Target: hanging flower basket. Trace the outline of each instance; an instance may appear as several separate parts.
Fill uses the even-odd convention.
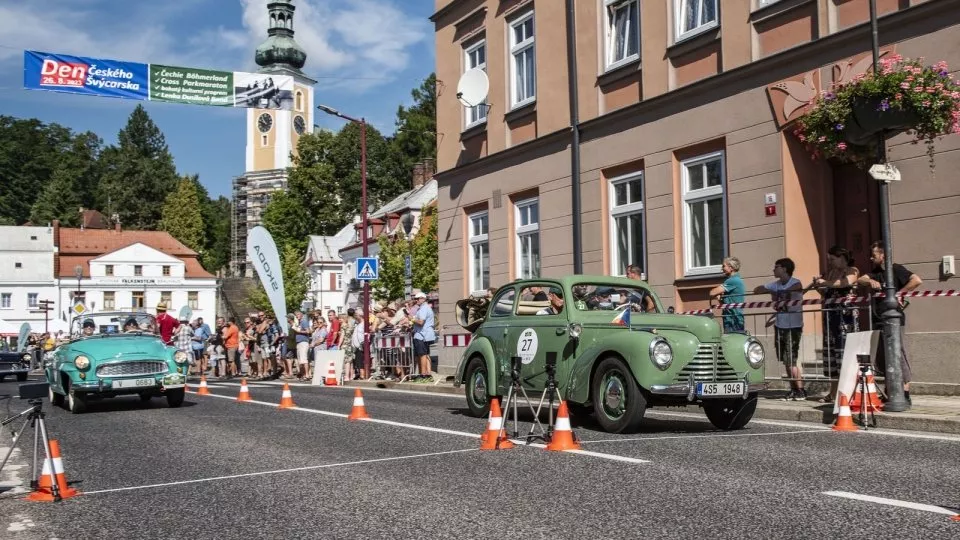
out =
[[[880,73],[860,74],[849,83],[831,86],[831,90],[822,92],[815,100],[811,109],[798,119],[794,132],[800,141],[806,144],[814,157],[832,158],[842,162],[853,163],[865,169],[877,162],[877,150],[880,135],[887,137],[907,131],[914,137],[914,144],[925,142],[932,169],[935,140],[950,133],[960,133],[960,85],[952,77],[945,62],[940,62],[932,66],[922,66],[922,59],[912,60],[893,55],[880,61]]]

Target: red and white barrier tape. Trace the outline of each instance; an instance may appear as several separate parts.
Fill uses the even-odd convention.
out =
[[[408,336],[404,335],[395,335],[393,336],[380,336],[377,340],[377,345],[379,349],[402,348],[408,348]]]
[[[471,334],[461,333],[463,334],[444,334],[444,347],[464,347],[468,346],[471,340],[472,336]]]
[[[711,313],[717,309],[734,309],[768,307],[776,308],[803,305],[862,304],[867,302],[874,298],[884,298],[884,293],[877,293],[871,296],[863,296],[829,299],[825,300],[819,299],[789,300],[779,301],[747,302],[723,304],[704,309],[680,312],[676,314],[698,315]],[[955,297],[960,296],[960,290],[941,290],[931,291],[913,291],[896,295],[901,298],[912,297]]]

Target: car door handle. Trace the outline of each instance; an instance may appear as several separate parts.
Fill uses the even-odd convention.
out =
[[[503,335],[506,336],[508,334],[508,330],[506,327],[503,331]]]
[[[556,328],[556,335],[562,335],[566,332],[566,328],[564,327],[558,327],[560,328]]]

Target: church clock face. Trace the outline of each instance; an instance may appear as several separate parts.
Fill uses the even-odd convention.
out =
[[[299,115],[294,118],[294,129],[298,135],[303,135],[306,128],[305,121],[304,117]]]
[[[257,126],[260,132],[265,133],[269,132],[272,127],[273,121],[272,117],[269,113],[264,113],[259,116],[257,123]]]

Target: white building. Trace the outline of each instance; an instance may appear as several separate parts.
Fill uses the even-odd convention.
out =
[[[332,236],[311,236],[304,264],[309,272],[310,282],[307,301],[312,303],[312,308],[321,309],[325,313],[331,309],[341,314],[345,309],[345,296],[343,292],[343,263],[339,251],[353,240],[355,232],[354,224],[349,224]]]
[[[55,251],[52,227],[12,226],[0,226],[0,317],[4,322],[4,334],[9,334],[12,328],[18,329],[25,322],[29,323],[33,332],[43,332],[45,328],[45,314],[36,312],[39,308],[41,299],[55,302],[49,316],[55,320],[59,310],[57,282],[54,275],[54,265]]]

